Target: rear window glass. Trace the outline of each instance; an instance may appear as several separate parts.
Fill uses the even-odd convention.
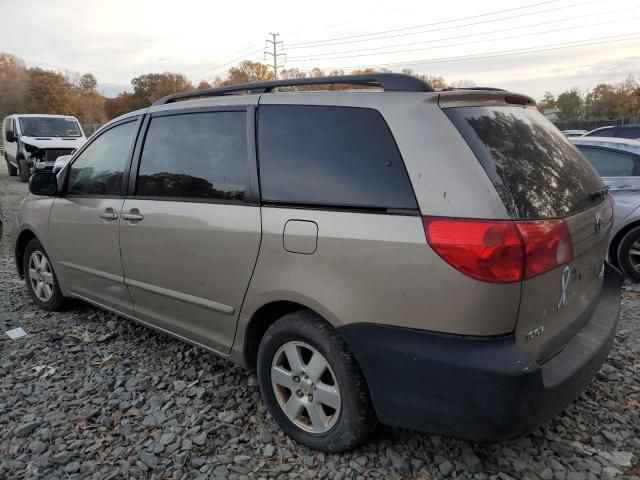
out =
[[[466,140],[495,186],[512,218],[528,219],[566,217],[587,209],[602,201],[602,197],[595,201],[591,200],[590,193],[598,192],[604,185],[594,169],[562,133],[542,116],[535,108],[489,106],[485,107],[457,107],[444,110]]]
[[[261,106],[259,110],[258,141],[261,189],[263,201],[270,202],[326,206],[396,209],[417,209],[416,201],[401,157],[392,135],[380,113],[372,109],[318,106]]]

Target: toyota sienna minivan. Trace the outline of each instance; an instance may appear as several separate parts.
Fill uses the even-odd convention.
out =
[[[498,442],[521,436],[556,414],[587,386],[606,358],[614,337],[619,311],[620,275],[604,261],[612,219],[612,201],[598,174],[569,141],[537,111],[531,98],[495,89],[469,89],[438,92],[416,78],[395,73],[276,81],[211,89],[164,97],[148,108],[124,115],[103,126],[58,174],[38,171],[30,180],[31,195],[22,204],[16,219],[14,242],[17,267],[36,306],[57,311],[67,298],[81,299],[201,347],[257,371],[262,396],[273,418],[292,438],[313,448],[333,453],[349,449],[364,441],[377,422],[478,441]],[[320,84],[372,87],[340,91],[293,91],[294,86]]]

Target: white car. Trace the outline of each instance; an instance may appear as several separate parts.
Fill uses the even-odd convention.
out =
[[[579,137],[589,132],[586,130],[579,130],[575,129],[571,130],[563,130],[562,132],[565,136],[570,137]]]
[[[45,170],[51,171],[58,157],[71,154],[86,142],[86,137],[77,119],[73,116],[59,115],[29,114],[16,114],[5,117],[2,127],[2,140],[8,169],[11,176],[19,174],[22,181],[27,182],[31,174],[36,171]]]
[[[584,137],[570,139],[590,162],[601,176],[613,195],[614,201],[614,226],[612,230],[609,251],[609,259],[616,265],[631,279],[636,282],[640,282],[640,140],[594,136]]]

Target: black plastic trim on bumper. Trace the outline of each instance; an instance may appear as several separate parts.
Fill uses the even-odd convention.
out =
[[[540,366],[529,354],[518,348],[513,336],[483,338],[444,334],[383,325],[360,323],[337,328],[350,347],[366,377],[379,420],[385,424],[476,441],[493,442],[505,441],[524,435],[559,412],[589,384],[605,360],[613,342],[619,313],[621,277],[616,268],[606,265],[604,286],[596,307],[588,321],[557,355]]]

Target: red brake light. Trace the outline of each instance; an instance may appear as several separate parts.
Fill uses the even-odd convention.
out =
[[[564,220],[525,221],[485,220],[430,217],[423,217],[423,223],[428,243],[444,260],[455,268],[472,277],[484,281],[498,283],[505,283],[518,281],[538,275],[570,261],[573,257],[571,236]]]
[[[573,257],[572,242],[569,230],[564,220],[545,220],[543,221],[533,221],[515,222],[524,242],[525,248],[526,265],[524,275],[524,279],[533,277],[571,261]]]
[[[423,222],[428,242],[435,251],[447,262],[460,271],[474,278],[485,281],[500,283],[520,281],[524,264],[522,242],[517,230],[512,221],[493,221],[424,217]]]

